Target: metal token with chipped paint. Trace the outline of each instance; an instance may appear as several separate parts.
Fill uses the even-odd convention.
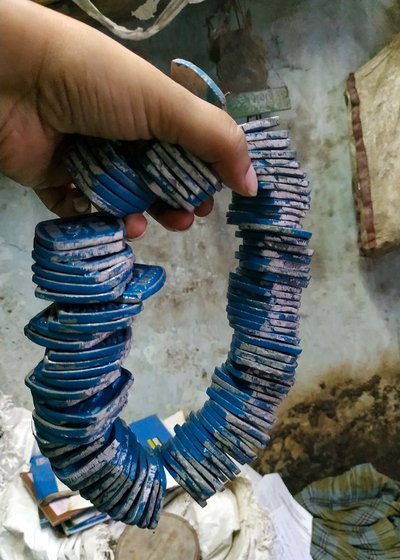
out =
[[[121,252],[126,248],[126,244],[124,240],[117,241],[99,245],[68,250],[52,250],[48,249],[39,243],[36,238],[34,241],[34,252],[41,258],[50,262],[69,263],[76,260],[85,260]]]
[[[140,264],[136,264],[133,273],[130,283],[127,285],[125,290],[117,300],[122,303],[138,303],[153,295],[161,289],[165,283],[166,275],[164,269],[160,266]]]
[[[121,284],[125,285],[129,282],[132,275],[132,270],[129,266],[128,268],[119,272],[108,280],[93,284],[82,284],[59,281],[46,278],[35,273],[32,277],[32,281],[42,288],[54,292],[60,293],[64,296],[73,295],[99,295],[110,291]]]
[[[223,110],[226,110],[226,101],[225,96],[221,90],[217,85],[201,68],[190,62],[179,58],[177,58],[171,61],[171,78],[176,82],[187,89],[192,93]]]
[[[132,266],[134,262],[134,257],[132,249],[127,244],[121,249],[119,245],[115,251],[110,251],[110,247],[104,245],[105,254],[85,260],[79,259],[68,262],[64,262],[50,261],[45,257],[40,256],[36,251],[32,251],[32,257],[35,262],[40,265],[42,269],[48,269],[57,272],[76,275],[81,274],[81,275],[93,273],[96,275],[115,266],[128,263]]]
[[[78,157],[80,157],[83,164],[85,164],[90,174],[92,187],[96,193],[107,201],[111,202],[115,206],[128,214],[129,213],[141,213],[147,209],[149,205],[147,201],[135,195],[132,191],[128,190],[105,171],[91,153],[83,141],[79,141],[75,143]]]
[[[202,173],[198,169],[189,159],[185,157],[181,149],[177,146],[162,142],[159,144],[165,152],[171,156],[171,157],[179,166],[192,179],[191,186],[193,188],[193,180],[208,197],[213,195],[217,189],[215,188],[215,184],[213,183]],[[199,194],[196,188],[195,194]]]
[[[143,308],[143,303],[126,304],[111,302],[92,304],[86,306],[78,305],[56,304],[56,312],[58,321],[62,324],[74,328],[79,328],[79,325],[85,325],[89,323],[106,323],[130,317],[133,317],[141,312]]]
[[[67,219],[69,220],[58,219],[41,222],[35,227],[35,237],[39,243],[50,250],[66,250],[77,249],[124,240],[125,236],[125,227],[123,222],[103,215],[96,214],[92,214],[88,216],[80,216]]]
[[[227,453],[240,463],[245,464],[251,462],[256,456],[253,450],[230,433],[227,428],[222,425],[205,403],[198,415],[200,421],[210,434],[225,448]]]

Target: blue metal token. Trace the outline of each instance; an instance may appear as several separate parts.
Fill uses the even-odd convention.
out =
[[[110,177],[108,177],[92,158],[85,162],[82,152],[85,149],[77,143],[74,150],[74,156],[80,164],[81,173],[89,184],[91,191],[91,197],[95,196],[101,199],[102,203],[106,203],[118,211],[118,216],[124,216],[131,213],[135,213],[137,209],[129,203],[124,200],[118,193],[117,187],[115,188],[114,180]],[[147,206],[144,202],[139,210],[142,211],[146,209]],[[112,188],[109,187],[111,183]]]
[[[162,446],[161,452],[164,464],[169,472],[175,479],[201,507],[205,507],[207,503],[206,501],[210,496],[206,493],[203,490],[188,474],[181,464],[177,462],[175,458],[170,454],[169,447],[168,443]]]
[[[49,376],[42,368],[40,374],[36,368],[35,373],[36,379],[40,382],[51,388],[57,389],[76,390],[84,390],[98,385],[104,388],[105,387],[115,381],[120,374],[120,368],[118,363],[118,366],[102,375],[95,375],[92,377],[84,376],[86,377],[72,377],[69,375],[65,375],[57,377],[53,376]]]
[[[214,189],[215,191],[219,192],[222,188],[222,183],[216,175],[206,164],[190,153],[183,149],[179,146],[177,146],[183,158],[187,160],[188,164],[193,165],[197,170]]]
[[[51,464],[55,467],[61,469],[71,464],[78,463],[89,456],[93,456],[109,441],[112,430],[112,426],[105,433],[89,445],[81,446],[62,445],[57,447],[56,455],[49,448],[43,448],[47,457],[51,459]],[[39,447],[42,448],[44,445],[38,442]]]
[[[131,485],[132,481],[130,477],[133,461],[136,469],[137,453],[138,455],[137,445],[132,445],[132,434],[128,434],[129,440],[127,444],[126,453],[125,457],[121,456],[120,460],[114,467],[114,477],[110,479],[109,474],[97,483],[93,483],[90,487],[85,487],[85,492],[96,508],[102,511],[107,511],[118,505],[121,499],[125,494],[127,489],[127,485]]]
[[[126,425],[122,420],[118,419],[113,423],[113,431],[107,443],[95,457],[90,457],[76,465],[72,463],[63,469],[54,469],[55,475],[72,489],[80,489],[102,478],[101,471],[106,465],[111,471],[115,464],[118,464],[121,456],[125,456],[129,440],[129,430]]]
[[[170,206],[174,208],[179,208],[179,204],[173,199],[171,197],[168,192],[163,190],[155,179],[153,175],[149,173],[141,158],[139,159],[135,165],[137,166],[137,170],[142,179],[146,184],[149,189],[155,197],[161,199],[165,203]]]
[[[199,420],[205,428],[214,438],[214,440],[219,442],[224,448],[226,453],[227,453],[241,464],[246,464],[255,459],[256,453],[245,444],[235,437],[223,426],[219,423],[217,418],[212,413],[209,408],[204,405],[198,414]]]
[[[209,421],[215,427],[221,429],[221,431],[233,445],[242,451],[245,450],[245,453],[250,459],[255,457],[260,446],[259,442],[251,437],[242,437],[242,433],[237,430],[232,429],[233,424],[227,421],[226,417],[219,413],[219,412],[215,406],[213,406],[217,401],[210,399],[204,403],[202,411],[206,414]],[[246,423],[247,426],[251,427],[251,423]],[[248,458],[245,462],[249,462]]]
[[[271,324],[267,322],[263,323],[248,319],[248,318],[245,319],[238,315],[228,314],[229,323],[235,330],[239,330],[244,327],[255,332],[264,332],[270,334],[275,334],[292,337],[296,337],[298,333],[296,328],[292,329],[276,326]]]
[[[234,480],[236,475],[229,469],[225,463],[220,460],[219,456],[223,453],[209,441],[209,437],[206,432],[203,432],[207,435],[203,436],[199,430],[196,436],[196,427],[191,420],[179,427],[188,439],[195,450],[206,460],[208,465],[212,465],[216,474],[221,481]],[[214,449],[215,453],[211,450]]]
[[[79,427],[60,426],[44,419],[35,411],[33,413],[33,417],[37,434],[46,437],[51,437],[52,441],[63,443],[63,442],[70,443],[77,445],[81,445],[88,444],[94,441],[104,433],[116,419],[120,411],[126,403],[122,403],[121,409],[117,409],[116,414],[105,419],[95,425]],[[70,484],[64,481],[68,485]]]
[[[229,372],[231,374],[249,383],[261,385],[261,386],[271,388],[277,393],[282,394],[286,394],[294,382],[293,376],[285,380],[282,376],[275,376],[272,374],[266,374],[257,368],[251,365],[246,365],[238,362],[235,357],[229,353],[225,366]]]
[[[219,469],[215,467],[213,462],[209,460],[207,456],[202,453],[196,445],[194,445],[192,439],[189,438],[187,434],[179,424],[174,427],[175,435],[175,441],[179,440],[180,444],[184,447],[187,453],[187,459],[189,462],[196,461],[192,463],[195,468],[197,464],[200,464],[203,469],[210,475],[212,476],[212,480],[217,480],[218,488],[214,487],[222,492],[223,486],[219,482],[220,479],[226,480],[226,478]]]
[[[297,366],[297,362],[293,361],[293,357],[284,355],[285,358],[291,360],[291,363],[286,361],[278,360],[273,357],[275,354],[269,350],[256,345],[252,345],[244,343],[238,338],[235,335],[232,340],[231,349],[234,349],[240,352],[246,352],[251,353],[255,356],[255,360],[262,357],[262,361],[258,362],[276,369],[293,375]]]
[[[85,425],[97,423],[105,417],[115,413],[116,408],[121,409],[120,404],[123,399],[125,403],[127,393],[133,382],[133,377],[126,369],[122,368],[120,372],[112,382],[108,382],[104,387],[99,390],[97,386],[86,388],[81,391],[86,393],[85,400],[69,407],[68,410],[55,410],[43,404],[35,408],[42,418],[44,418],[50,422],[56,422],[61,425],[65,424],[72,425]],[[71,394],[78,391],[71,391]],[[49,386],[48,390],[53,390]],[[95,387],[96,391],[92,392]],[[54,398],[51,394],[50,398]]]
[[[225,466],[225,473],[227,477],[233,480],[240,470],[234,462],[221,450],[221,446],[205,428],[199,420],[198,415],[191,412],[189,415],[188,421],[186,425],[195,438],[217,458],[219,462]]]
[[[82,350],[89,349],[95,346],[111,333],[86,333],[84,337],[73,337],[64,333],[58,334],[52,333],[48,331],[47,316],[47,309],[34,317],[24,329],[25,336],[38,345],[46,347],[47,349],[63,351],[78,352]]]
[[[133,273],[132,278],[122,295],[116,301],[123,303],[140,303],[160,290],[163,286],[166,279],[166,275],[164,269],[159,266],[140,264],[136,264]]]
[[[74,283],[88,285],[101,284],[112,280],[117,275],[123,273],[132,268],[132,262],[126,261],[100,271],[92,272],[81,274],[71,274],[63,272],[58,272],[44,267],[38,263],[34,263],[31,268],[34,273],[39,276],[48,280],[55,281],[64,284]]]
[[[153,452],[149,452],[147,455],[148,463],[147,476],[142,488],[137,509],[131,523],[143,528],[147,526],[146,522],[146,518],[149,513],[150,519],[153,512],[154,506],[154,501],[158,493],[158,463]],[[156,491],[154,497],[154,486],[156,486]],[[153,497],[153,504],[152,502]]]
[[[124,240],[117,241],[99,245],[68,250],[52,250],[48,249],[39,243],[39,242],[35,237],[34,244],[34,252],[45,261],[65,263],[70,263],[76,260],[87,260],[97,257],[109,255],[123,251],[126,247],[126,244]]]
[[[128,264],[132,266],[134,262],[134,257],[132,249],[126,244],[122,251],[120,250],[114,253],[109,254],[84,260],[75,260],[69,263],[65,262],[56,262],[50,261],[47,257],[41,256],[35,251],[32,252],[32,259],[44,269],[48,269],[57,272],[75,275],[94,273],[95,276],[102,271],[106,271],[115,266],[122,264]],[[106,246],[108,252],[110,246]]]
[[[104,197],[117,207],[129,213],[141,213],[148,209],[149,205],[148,201],[138,197],[132,189],[128,189],[111,175],[105,171],[93,153],[87,147],[83,140],[76,142],[75,146],[84,162],[90,171],[95,176],[95,181],[92,181],[92,186],[99,195]]]
[[[126,284],[130,281],[132,274],[132,269],[129,268],[113,276],[112,278],[104,282],[93,284],[88,284],[66,283],[48,279],[35,274],[32,277],[32,281],[40,287],[50,291],[60,293],[64,297],[71,295],[83,296],[90,295],[96,296],[105,293],[107,293],[121,284]]]
[[[302,302],[296,301],[289,301],[285,299],[277,298],[275,296],[267,297],[256,297],[258,296],[250,293],[241,293],[232,286],[228,287],[227,295],[228,303],[235,305],[244,305],[253,308],[261,309],[265,311],[270,311],[278,313],[284,313],[291,316],[294,318],[299,316],[299,309]]]
[[[81,162],[75,150],[71,149],[64,157],[64,162],[67,169],[73,178],[74,183],[87,197],[94,205],[99,210],[117,217],[124,217],[125,213],[121,208],[115,206],[94,191],[92,186],[93,176],[85,166]]]
[[[302,352],[301,348],[295,345],[286,344],[267,339],[249,335],[243,332],[236,332],[235,335],[236,338],[244,343],[260,346],[264,348],[284,354],[293,355],[291,356],[297,357]]]
[[[239,399],[254,405],[268,413],[276,412],[278,405],[258,398],[258,393],[249,389],[242,384],[236,379],[221,368],[215,368],[212,378],[212,387],[216,384],[223,388]]]
[[[299,288],[303,288],[307,287],[311,278],[310,275],[303,277],[298,277],[293,274],[289,276],[284,274],[279,270],[273,270],[259,263],[253,259],[249,260],[241,260],[239,270],[240,272],[244,270],[254,271],[262,274],[262,280],[287,286],[291,286]]]
[[[94,304],[85,306],[77,305],[56,305],[57,318],[60,323],[71,328],[79,328],[79,325],[84,325],[92,323],[107,323],[126,318],[133,317],[142,311],[143,307],[143,303],[128,304],[124,304],[113,302],[108,302],[101,304]]]
[[[303,193],[302,188],[309,189],[309,183],[307,179],[297,173],[287,173],[279,175],[269,172],[261,174],[266,177],[261,181],[261,191],[263,183],[268,188],[268,183],[275,183],[279,184],[283,187],[285,185],[290,185],[298,187],[298,193],[299,200],[304,198],[309,200],[309,196],[305,196],[301,193]]]
[[[254,337],[248,336],[240,332],[233,334],[232,342],[240,349],[251,351],[255,353],[259,352],[277,362],[281,362],[284,364],[297,365],[297,357],[301,352],[301,348],[295,348],[295,352],[293,354],[293,349],[289,346],[290,353],[286,351],[285,345],[281,345],[272,343],[273,348],[269,347],[271,346],[270,342]],[[280,345],[280,350],[275,349]],[[285,347],[285,351],[281,350]]]
[[[33,393],[35,399],[44,399],[45,402],[49,400],[55,400],[59,402],[59,406],[72,406],[88,398],[97,392],[102,390],[102,387],[93,386],[93,387],[82,389],[76,389],[64,390],[53,388],[39,381],[35,374],[35,369],[32,372],[28,374],[25,380],[25,383]]]
[[[215,188],[215,184],[205,177],[191,161],[184,157],[181,149],[177,146],[176,146],[163,142],[159,145],[171,158],[174,161],[178,164],[179,168],[185,172],[187,176],[191,178],[190,187],[197,196],[201,197],[201,190],[207,197],[213,196],[218,189]],[[200,192],[197,192],[199,188]]]
[[[181,432],[181,437],[175,436],[173,442],[175,448],[180,455],[184,457],[187,462],[190,463],[192,469],[194,469],[206,482],[207,486],[211,487],[213,492],[222,492],[224,489],[224,485],[218,480],[218,476],[215,476],[213,467],[211,467],[211,471],[208,467],[208,461],[205,461],[203,456],[199,455],[190,443],[185,445],[185,436]]]
[[[266,159],[281,159],[290,160],[290,159],[294,160],[297,156],[297,152],[294,150],[289,150],[283,149],[279,150],[273,149],[268,150],[266,149],[250,149],[249,154],[251,160]]]
[[[250,447],[257,451],[266,446],[270,439],[268,435],[255,426],[239,418],[223,408],[216,401],[209,400],[207,404],[213,411],[214,417],[218,419],[220,423],[227,426],[231,433],[240,439]]]
[[[171,78],[195,95],[208,102],[218,107],[223,110],[226,110],[226,99],[224,94],[214,81],[202,70],[197,66],[190,62],[179,58],[177,58],[171,61]]]
[[[99,323],[83,323],[75,325],[66,325],[58,321],[54,315],[49,317],[49,328],[51,332],[57,333],[74,333],[75,335],[79,333],[96,333],[105,332],[109,333],[122,328],[125,328],[131,325],[134,320],[134,316],[130,316],[112,321]]]
[[[247,142],[251,142],[262,141],[272,139],[288,139],[289,135],[288,130],[269,130],[268,129],[261,131],[252,131],[254,132],[246,131],[246,138]]]
[[[129,496],[127,499],[127,503],[122,505],[117,518],[126,523],[128,523],[135,513],[138,501],[140,497],[142,489],[146,481],[148,469],[147,466],[147,451],[138,443],[138,454],[137,465],[134,482],[130,489]]]
[[[164,144],[155,143],[152,148],[153,150],[162,161],[167,168],[170,174],[185,187],[187,200],[196,207],[209,198],[215,191],[213,188],[209,194],[202,190],[193,177],[189,175],[173,157],[168,153],[164,147]],[[182,160],[183,160],[178,150],[176,150],[177,156]],[[170,146],[170,150],[175,148]]]
[[[71,380],[84,382],[87,379],[100,378],[106,375],[112,375],[120,370],[120,361],[114,361],[112,362],[108,359],[107,363],[97,366],[78,369],[48,369],[48,364],[45,358],[40,362],[41,366],[41,375],[45,375],[48,383],[56,383],[60,385],[66,381]],[[61,365],[66,362],[57,362]],[[76,364],[80,362],[72,362]]]
[[[140,481],[141,467],[141,455],[144,455],[143,451],[134,434],[131,431],[130,440],[130,447],[132,451],[132,459],[124,493],[116,504],[110,508],[109,513],[112,518],[116,520],[121,520],[128,511],[136,498],[138,491],[138,485],[144,482]],[[143,473],[143,480],[145,475]]]
[[[271,311],[259,310],[248,305],[228,304],[226,308],[228,315],[237,316],[245,320],[251,321],[260,325],[268,326],[269,325],[292,329],[298,329],[298,317],[293,317],[287,318],[287,314],[275,313]]]
[[[151,461],[155,467],[154,476],[152,484],[150,493],[148,497],[147,502],[140,518],[137,522],[137,526],[141,528],[149,528],[153,518],[157,500],[159,496],[159,492],[161,484],[160,473],[160,465],[156,451],[149,455]]]
[[[247,144],[249,152],[253,150],[274,150],[272,151],[279,150],[283,150],[288,149],[291,143],[289,139],[269,139],[265,140],[248,141]]]
[[[270,360],[266,359],[259,355],[256,355],[246,351],[231,347],[231,350],[228,355],[231,361],[238,365],[256,370],[257,370],[259,376],[264,375],[283,383],[292,383],[295,374],[295,370],[283,370],[278,368],[274,365],[270,365]]]
[[[272,116],[274,117],[269,117],[262,119],[255,120],[251,120],[247,122],[240,125],[240,126],[245,133],[252,133],[269,129],[279,124],[279,116]]]
[[[261,231],[269,233],[275,233],[279,235],[285,235],[283,236],[298,238],[307,240],[311,237],[311,233],[307,231],[296,228],[279,226],[258,224],[242,224],[238,226],[240,230],[246,230],[253,229],[256,231]]]
[[[146,171],[149,173],[153,180],[168,198],[176,203],[180,207],[192,213],[195,207],[187,200],[186,196],[179,192],[178,187],[180,186],[178,181],[172,177],[165,166],[155,152],[151,149],[141,156],[141,163]],[[187,191],[182,187],[183,191],[187,194]]]
[[[159,521],[162,510],[164,499],[166,492],[166,477],[163,463],[161,455],[157,449],[155,455],[156,459],[158,463],[158,475],[160,479],[160,486],[158,494],[156,500],[151,518],[148,524],[148,529],[154,529],[157,525]]]
[[[256,331],[253,327],[249,326],[235,324],[235,334],[244,333],[250,336],[257,337],[257,338],[270,340],[271,342],[275,342],[282,343],[290,345],[297,345],[300,343],[300,339],[297,337],[290,336],[280,333],[273,331]]]
[[[115,181],[125,189],[123,191],[124,195],[130,193],[146,202],[148,206],[155,202],[156,198],[136,172],[132,168],[125,159],[121,149],[124,144],[113,143],[106,140],[89,138],[85,137],[83,140],[104,168],[108,175],[114,178]]]
[[[61,369],[65,369],[62,362],[77,362],[95,360],[98,358],[107,358],[110,362],[115,360],[112,358],[117,355],[122,357],[130,348],[132,336],[131,327],[125,329],[119,330],[105,338],[97,345],[92,348],[82,350],[78,353],[74,351],[53,350],[47,349],[44,361],[47,369],[49,361],[61,362]]]
[[[289,267],[291,266],[304,265],[311,265],[311,256],[307,255],[297,255],[289,253],[283,253],[279,251],[273,250],[255,245],[251,245],[250,243],[246,243],[239,246],[239,250],[244,254],[249,253],[258,255],[270,259],[277,266],[279,260]]]
[[[41,245],[53,251],[79,249],[124,240],[126,232],[123,221],[95,213],[93,214],[65,219],[57,219],[40,222],[35,229],[35,237]]]
[[[276,219],[258,218],[251,213],[241,212],[227,212],[227,224],[239,225],[242,229],[260,231],[260,228],[269,227],[284,227],[291,228],[300,227],[296,219],[294,222],[287,219],[283,220],[277,215]]]
[[[72,294],[74,293],[67,294],[50,290],[39,286],[36,287],[35,292],[35,296],[41,299],[54,302],[61,303],[83,304],[92,303],[106,302],[115,300],[123,295],[126,286],[125,282],[120,282],[117,286],[106,292],[95,294]]]
[[[291,260],[281,258],[283,257],[275,258],[271,258],[264,254],[262,250],[255,248],[253,249],[248,246],[244,249],[240,249],[237,253],[238,258],[242,261],[250,260],[254,260],[255,262],[264,263],[265,266],[268,267],[267,272],[276,272],[282,268],[282,271],[278,273],[296,277],[306,276],[310,276],[310,264],[298,262]]]
[[[152,491],[154,480],[156,476],[158,468],[158,464],[154,459],[152,453],[146,451],[146,476],[141,488],[140,493],[138,494],[134,504],[129,513],[126,517],[125,522],[133,525],[139,523],[146,509],[147,503],[150,497]]]
[[[282,299],[287,299],[300,301],[301,299],[302,289],[299,287],[283,284],[280,282],[272,281],[265,278],[265,274],[259,271],[242,268],[240,266],[236,269],[238,275],[243,281],[257,283],[262,287],[270,288],[272,292]]]
[[[218,402],[223,407],[222,401],[218,401],[216,397],[223,399],[233,408],[229,411],[238,416],[237,411],[234,411],[234,407],[238,410],[242,411],[243,415],[247,417],[248,424],[256,424],[267,431],[271,429],[276,419],[276,415],[270,412],[265,410],[265,407],[261,408],[254,403],[227,389],[219,384],[214,383],[210,387],[210,391],[209,395],[212,402]]]

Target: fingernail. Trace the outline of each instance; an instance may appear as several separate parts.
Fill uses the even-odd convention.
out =
[[[73,198],[72,203],[74,208],[76,212],[81,214],[89,211],[90,209],[90,202],[87,198],[83,196],[81,196]]]
[[[146,230],[138,236],[136,237],[130,238],[130,237],[128,238],[127,236],[126,240],[129,242],[137,241],[141,239],[145,236],[146,232]]]
[[[245,177],[245,185],[248,196],[256,196],[256,195],[258,191],[258,182],[256,173],[252,165],[251,165],[248,170]]]

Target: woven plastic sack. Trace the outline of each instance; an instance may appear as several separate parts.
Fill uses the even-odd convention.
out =
[[[370,255],[387,252],[400,246],[400,94],[400,34],[394,40],[354,74],[350,74],[347,83],[347,95],[352,137],[353,189],[359,225],[359,241],[360,249],[363,254]]]

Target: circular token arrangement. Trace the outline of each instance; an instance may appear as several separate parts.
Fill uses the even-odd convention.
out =
[[[200,411],[190,414],[184,426],[175,426],[175,436],[162,446],[152,451],[141,446],[130,429],[119,417],[133,382],[133,376],[121,365],[130,348],[132,322],[143,306],[143,301],[160,289],[166,279],[162,267],[137,264],[133,253],[125,241],[125,228],[120,218],[129,213],[144,212],[158,197],[172,206],[193,209],[223,186],[207,166],[177,146],[157,142],[143,154],[130,158],[119,143],[96,139],[78,138],[66,161],[74,181],[102,213],[66,220],[50,220],[35,227],[33,279],[37,285],[36,296],[53,302],[29,322],[24,331],[29,339],[46,348],[44,358],[27,377],[26,382],[33,394],[35,435],[42,453],[49,458],[56,475],[65,483],[112,517],[129,524],[152,528],[157,525],[165,492],[165,468],[200,505],[238,474],[238,464],[250,463],[267,444],[278,406],[293,384],[299,354],[298,317],[302,290],[309,282],[312,251],[308,246],[310,233],[302,229],[301,221],[309,207],[310,193],[308,182],[291,149],[287,131],[275,130],[279,119],[272,117],[242,125],[259,182],[257,197],[244,197],[233,193],[227,216],[228,223],[238,226],[236,234],[241,243],[235,255],[239,262],[235,271],[230,273],[227,296],[227,316],[234,333],[226,361],[214,370],[207,400]]]

